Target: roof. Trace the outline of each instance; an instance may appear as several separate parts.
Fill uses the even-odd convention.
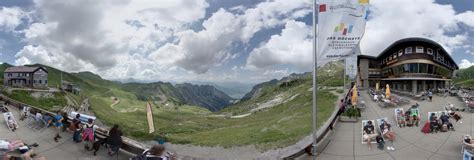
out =
[[[366,55],[359,55],[359,57],[368,58],[374,58],[378,59],[379,58],[385,54],[387,54],[388,51],[397,45],[408,42],[423,42],[428,43],[440,48],[443,52],[448,53],[445,55],[447,55],[446,57],[454,63],[456,69],[459,69],[458,65],[455,62],[452,58],[450,54],[438,43],[432,40],[424,38],[418,37],[409,37],[411,38],[407,38],[401,39],[393,43],[382,51],[377,57],[370,56]]]
[[[41,67],[33,67],[21,66],[17,66],[15,67],[9,67],[3,72],[8,73],[19,73],[17,72],[24,73],[30,73],[34,72],[39,69],[41,68],[42,69],[46,72],[48,71],[45,68]]]

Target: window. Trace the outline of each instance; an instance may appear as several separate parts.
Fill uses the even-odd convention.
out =
[[[393,53],[393,56],[392,54],[393,59],[396,59],[397,57],[397,53]]]
[[[433,55],[433,50],[431,48],[427,48],[427,54],[432,55]]]
[[[413,73],[418,73],[418,64],[409,64],[410,68],[410,71],[408,72]]]
[[[398,52],[398,56],[399,58],[402,54],[403,56],[403,50],[399,50]]]
[[[10,73],[8,73],[8,77],[11,77],[13,75]]]
[[[427,70],[428,68],[427,73],[429,74],[433,74],[433,65],[429,64]]]
[[[389,56],[388,59],[390,62],[392,60],[392,56]]]
[[[416,46],[415,49],[415,53],[423,53],[423,51],[424,47],[420,46]]]
[[[419,65],[419,73],[427,73],[427,64],[421,63]]]
[[[36,84],[36,80],[32,80],[34,81],[32,82]]]
[[[405,49],[405,53],[407,54],[411,54],[412,52],[412,47],[408,47],[406,48]]]
[[[45,80],[45,84],[47,84],[47,80]]]
[[[29,77],[29,73],[26,73],[26,76]]]
[[[39,84],[43,83],[42,82],[42,80],[39,80]]]

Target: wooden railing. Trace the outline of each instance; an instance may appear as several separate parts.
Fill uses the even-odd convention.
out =
[[[140,154],[146,149],[150,147],[144,144],[127,137],[123,136],[122,135],[122,140],[123,142],[121,148],[121,150],[128,152],[128,153],[136,155],[136,154]],[[2,94],[0,94],[0,100],[5,102],[12,106],[21,110],[23,109],[23,106],[27,106],[32,108],[35,110],[41,111],[41,113],[51,115],[49,116],[53,117],[57,114],[54,113],[29,104],[23,103],[10,98]],[[108,129],[99,127],[96,131],[97,138],[103,139],[108,137]],[[66,119],[69,121],[67,122],[72,122],[72,119]]]

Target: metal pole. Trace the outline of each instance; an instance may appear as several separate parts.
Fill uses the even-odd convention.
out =
[[[345,93],[345,88],[346,80],[345,82],[346,76],[346,66],[347,68],[346,63],[346,59],[344,59],[344,65],[343,80],[343,93]]]
[[[317,0],[313,0],[313,62],[314,60],[313,67],[313,93],[312,110],[313,114],[312,118],[313,134],[313,145],[312,143],[313,151],[313,159],[316,159],[316,154],[317,134],[317,104],[316,106],[317,98],[317,19],[318,9],[319,7],[317,3]]]

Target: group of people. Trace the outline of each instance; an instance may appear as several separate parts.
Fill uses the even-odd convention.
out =
[[[429,117],[430,129],[431,133],[440,131],[445,132],[449,130],[453,130],[454,132],[454,127],[452,123],[449,120],[450,117],[444,112],[442,112],[440,117],[437,117],[436,113],[431,113],[431,115]]]
[[[397,113],[397,122],[399,127],[401,128],[407,126],[409,127],[414,126],[418,126],[419,124],[420,119],[419,115],[418,104],[414,104],[416,105],[411,105],[413,106],[406,111],[404,113],[403,110],[397,110],[396,115]]]
[[[390,123],[382,119],[382,122],[379,127],[380,127],[380,136],[376,131],[374,125],[372,121],[368,121],[366,125],[363,128],[363,137],[364,141],[366,141],[370,150],[372,149],[372,145],[371,142],[372,142],[374,138],[378,145],[377,148],[381,149],[382,150],[384,149],[385,141],[384,139],[388,139],[392,144],[392,146],[387,146],[387,150],[395,150],[394,145],[393,147],[393,142],[395,139],[395,134],[392,130],[391,125]]]
[[[53,123],[57,130],[56,134],[54,138],[54,141],[58,142],[58,139],[62,138],[60,135],[60,130],[64,131],[67,126],[70,131],[74,132],[73,135],[73,141],[77,143],[84,142],[84,148],[89,151],[94,150],[94,156],[104,141],[109,145],[109,149],[108,154],[111,156],[116,155],[122,143],[122,133],[117,124],[113,125],[113,126],[109,131],[107,139],[103,140],[99,140],[96,136],[96,131],[98,126],[94,124],[94,120],[89,118],[84,124],[81,120],[81,115],[77,113],[71,123],[68,123],[59,110],[53,119]]]

